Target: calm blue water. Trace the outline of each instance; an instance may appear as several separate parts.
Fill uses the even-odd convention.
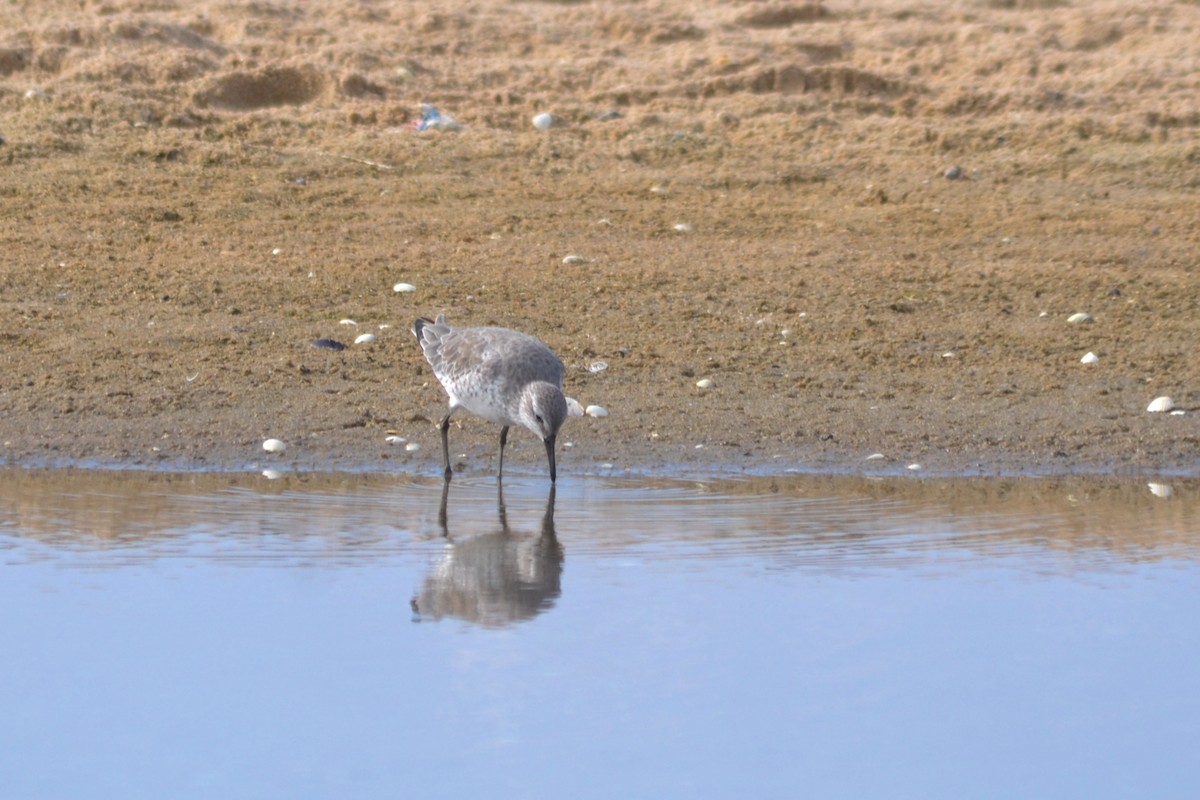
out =
[[[0,795],[7,798],[755,797],[1195,797],[1200,790],[1200,487],[1176,481],[1171,498],[1156,497],[1140,482],[794,480],[721,484],[563,479],[547,518],[547,484],[538,477],[506,481],[503,514],[491,479],[452,483],[441,525],[442,482],[359,477],[160,476],[146,473],[5,473],[0,496]]]

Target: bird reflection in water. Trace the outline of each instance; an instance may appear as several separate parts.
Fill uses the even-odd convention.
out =
[[[417,621],[433,621],[451,617],[490,627],[503,627],[530,619],[552,606],[560,594],[564,555],[554,529],[555,486],[551,485],[539,532],[536,536],[509,529],[502,484],[498,484],[497,497],[499,527],[497,531],[456,541],[449,532],[447,504],[451,480],[444,481],[438,521],[448,545],[446,552],[426,577],[411,603]]]

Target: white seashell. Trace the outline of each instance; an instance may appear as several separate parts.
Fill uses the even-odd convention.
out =
[[[392,326],[388,323],[382,323],[378,325],[378,329],[382,331],[390,329]]]
[[[284,474],[282,471],[274,469],[266,469],[262,471],[261,475],[269,480],[275,480],[281,478]]]
[[[906,466],[906,468],[913,471],[917,471],[922,469],[922,465],[919,463],[913,463]]]
[[[287,447],[283,441],[273,438],[269,438],[264,441],[262,445],[264,452],[280,454],[286,451]]]
[[[406,444],[405,450],[409,452],[414,452],[420,450],[420,444],[413,442]]]
[[[281,248],[277,247],[276,247],[272,249],[271,254],[276,256],[281,254],[283,252]]]
[[[362,333],[354,341],[355,344],[371,344],[376,342],[377,338],[374,334],[368,333]]]
[[[570,397],[566,397],[569,416],[584,416],[584,407],[575,399]]]
[[[714,381],[708,378],[704,378],[696,382],[696,387],[703,390],[713,388],[715,385]]]
[[[1147,408],[1147,412],[1153,413],[1160,412],[1168,412],[1174,410],[1176,406],[1173,400],[1168,396],[1160,396],[1152,401]]]
[[[1072,324],[1085,323],[1090,323],[1094,321],[1092,315],[1087,313],[1079,312],[1068,317],[1067,322]]]
[[[406,438],[396,435],[389,435],[385,437],[385,442],[392,445],[406,443]]]
[[[1038,316],[1040,317],[1038,318],[1044,318],[1049,316],[1049,313],[1045,311],[1041,311]]]
[[[562,263],[569,266],[582,265],[587,263],[587,260],[581,256],[572,254],[563,258]]]
[[[870,461],[873,460],[880,460],[885,458],[885,455],[881,453],[874,453],[867,456],[864,460]]]
[[[1183,409],[1179,409],[1177,408],[1170,411],[1170,415],[1175,416],[1182,416],[1187,412]]]
[[[607,363],[602,361],[596,361],[589,365],[588,371],[592,373],[598,373],[603,371],[607,369],[608,367]]]
[[[1086,364],[1091,364],[1098,363],[1100,359],[1094,352],[1089,352],[1081,358],[1081,363]]]
[[[1161,498],[1167,498],[1173,496],[1173,487],[1169,485],[1151,482],[1147,484],[1147,485],[1152,494]]]
[[[548,130],[555,125],[555,117],[551,114],[547,112],[542,112],[535,115],[532,119],[532,123],[535,128],[543,131]]]
[[[354,319],[346,318],[339,321],[339,324],[345,326],[357,326],[358,324]]]
[[[684,233],[688,233],[693,231],[693,226],[688,223],[678,223],[673,226],[673,229],[677,232]]]
[[[597,405],[588,405],[584,411],[585,415],[597,418],[607,417],[609,412],[604,407]]]
[[[941,354],[941,358],[946,359],[950,359],[955,357],[956,353],[952,351],[947,351]]]
[[[410,293],[416,291],[416,287],[414,285],[407,283],[401,282],[395,284],[393,287],[393,291],[397,293]]]

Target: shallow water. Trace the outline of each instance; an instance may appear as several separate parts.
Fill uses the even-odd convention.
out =
[[[5,471],[0,486],[1,765],[5,798],[142,797],[634,797],[1194,797],[1200,786],[1195,744],[1200,740],[1200,484],[1174,480],[1170,497],[1156,496],[1144,482],[1083,480],[877,480],[815,477],[712,482],[564,478],[551,500],[544,478],[510,478],[500,499],[490,478],[455,479],[444,498],[442,481],[370,476],[169,475],[139,472]]]

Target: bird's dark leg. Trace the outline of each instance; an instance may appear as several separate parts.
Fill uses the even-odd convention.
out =
[[[439,425],[443,449],[445,473],[445,477],[448,478],[452,475],[452,471],[448,451],[448,432],[450,417],[449,413],[442,418]]]
[[[502,477],[504,456],[504,451],[507,439],[507,435],[509,430],[509,426],[504,426],[501,431],[500,436],[500,442],[499,465],[497,477],[499,481]]]

